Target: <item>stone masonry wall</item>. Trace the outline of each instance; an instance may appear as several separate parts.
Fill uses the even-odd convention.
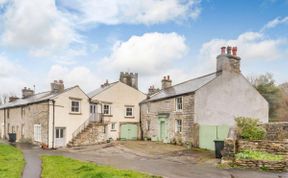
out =
[[[168,139],[170,143],[176,143],[180,144],[185,143],[187,144],[192,142],[194,140],[198,140],[192,138],[193,134],[192,133],[192,126],[194,122],[194,94],[188,94],[183,96],[183,110],[179,112],[176,109],[175,102],[175,98],[172,98],[151,102],[141,104],[141,125],[143,133],[143,137],[151,138],[151,139],[159,137],[160,129],[158,117],[162,114],[167,116],[168,126]],[[182,120],[182,133],[176,133],[175,124],[176,126],[176,120]],[[148,121],[150,122],[150,128],[148,131]]]
[[[102,142],[106,141],[106,134],[104,133],[104,129],[105,125],[97,123],[90,123],[85,130],[80,133],[74,138],[73,138],[71,142],[69,142],[68,146],[75,146],[86,145],[90,145],[100,143],[104,143]]]
[[[253,150],[264,151],[275,154],[288,155],[288,142],[284,141],[270,141],[264,140],[258,141],[254,141],[238,140],[237,143],[237,152],[239,152],[245,150]]]
[[[7,134],[12,132],[16,133],[17,139],[17,141],[22,142],[28,142],[32,143],[34,140],[34,124],[41,124],[41,143],[47,144],[48,142],[48,129],[49,107],[48,102],[44,102],[42,103],[32,104],[30,105],[13,108],[9,108],[9,118],[7,118],[6,128],[6,132],[7,137],[9,135]]]
[[[267,140],[279,140],[279,141],[283,140],[288,139],[288,122],[277,122],[273,123],[269,123],[263,124],[263,125],[267,132],[266,139]]]

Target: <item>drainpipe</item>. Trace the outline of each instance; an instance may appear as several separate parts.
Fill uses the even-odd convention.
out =
[[[49,149],[49,124],[50,114],[49,109],[50,111],[50,102],[48,99],[48,119],[47,119],[48,121],[47,126],[48,124],[47,134],[47,139],[48,137],[47,141],[47,145]]]
[[[139,117],[140,131],[140,139],[143,140],[143,133],[142,123],[142,119],[141,115],[142,117],[141,112],[141,104],[139,104],[139,113],[140,113]]]
[[[54,135],[55,133],[54,134],[55,130],[54,132],[55,128],[55,100],[52,100],[52,106],[53,104],[52,110],[53,108],[53,112],[52,115],[53,113],[52,118],[53,116],[52,125],[52,149],[54,149],[55,143]]]
[[[4,139],[7,139],[7,134],[6,131],[7,133],[6,122],[6,114],[5,113],[6,111],[5,108],[3,114],[4,112]]]

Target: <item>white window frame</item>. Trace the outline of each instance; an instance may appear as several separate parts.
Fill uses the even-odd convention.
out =
[[[102,110],[103,114],[104,115],[111,115],[111,104],[103,104],[103,110],[102,108],[103,112]],[[108,113],[105,113],[106,110],[107,112],[107,109],[105,109],[105,106],[109,106],[108,107]]]
[[[178,133],[182,133],[183,125],[182,120],[180,119],[176,119],[175,122],[175,131]]]
[[[71,99],[71,103],[70,110],[71,113],[80,113],[81,111],[81,101],[79,100]],[[77,102],[78,103],[78,111],[73,111],[73,107],[77,107],[77,106],[73,106],[73,102]]]
[[[41,142],[42,138],[41,140],[41,124],[34,124],[34,141],[39,142]]]
[[[179,97],[175,98],[175,103],[176,111],[183,111],[183,97]],[[179,101],[181,98],[181,104]],[[180,106],[182,107],[179,107]]]
[[[116,122],[112,122],[111,125],[111,130],[116,130],[116,127],[117,123]]]
[[[125,106],[125,117],[134,117],[134,106]],[[127,114],[128,112],[127,113],[127,109],[131,109],[131,116],[130,114],[128,116]],[[130,112],[129,110],[129,114]]]

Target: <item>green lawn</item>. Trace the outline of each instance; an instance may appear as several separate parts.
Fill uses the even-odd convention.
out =
[[[0,177],[7,178],[20,178],[25,164],[24,158],[22,152],[18,149],[12,146],[0,143]]]
[[[42,178],[156,178],[156,176],[152,176],[134,171],[116,169],[111,167],[105,166],[100,166],[93,163],[85,162],[80,161],[65,157],[61,156],[43,156],[41,157],[42,161]]]

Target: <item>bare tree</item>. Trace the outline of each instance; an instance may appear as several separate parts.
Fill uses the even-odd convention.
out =
[[[16,94],[12,92],[8,93],[4,93],[0,94],[0,105],[4,104],[9,102],[9,97],[14,96],[16,96]]]

